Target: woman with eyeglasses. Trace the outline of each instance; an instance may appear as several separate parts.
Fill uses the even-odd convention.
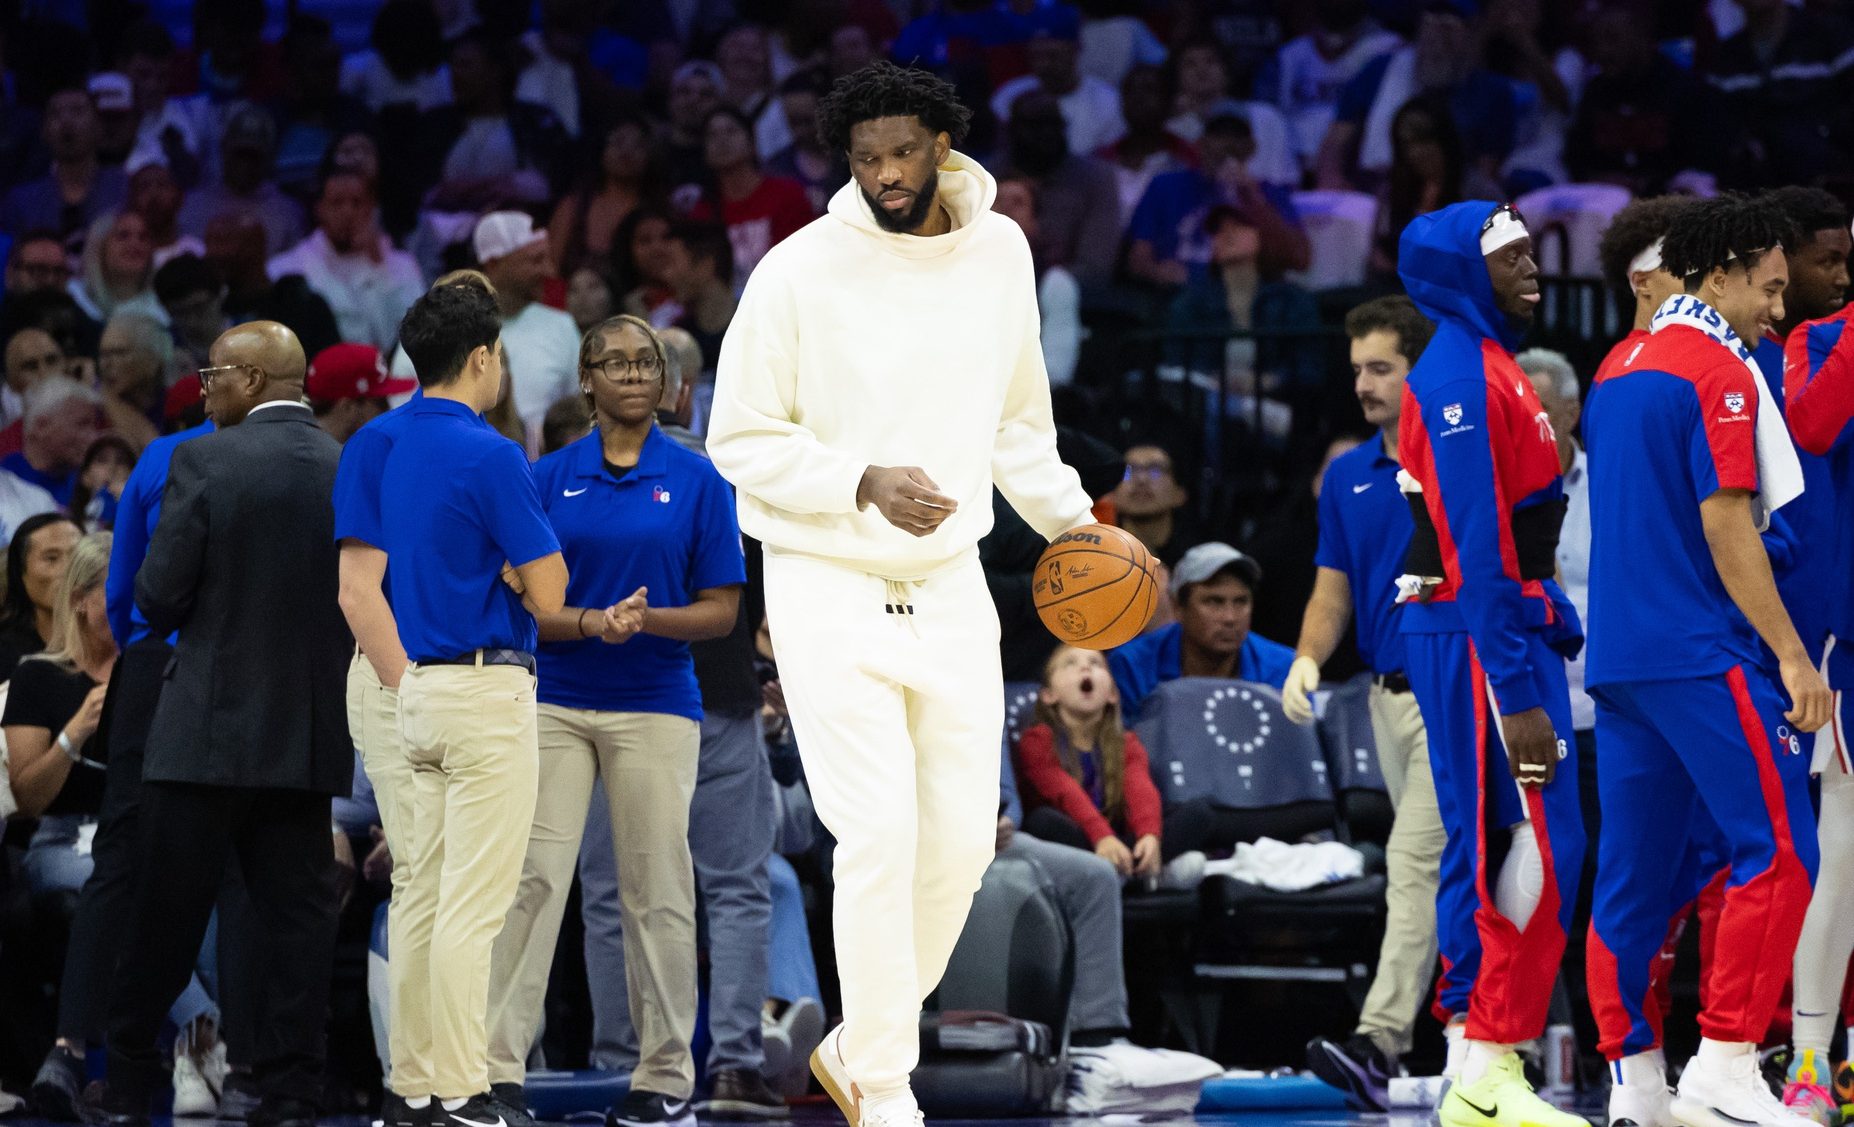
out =
[[[640,1054],[627,1099],[607,1122],[618,1126],[692,1124],[693,1062],[690,1047],[696,1012],[696,946],[693,868],[688,843],[688,811],[697,776],[701,702],[688,642],[724,636],[735,623],[745,571],[731,490],[704,457],[680,446],[654,425],[668,367],[665,346],[645,320],[617,315],[588,330],[580,349],[580,381],[594,420],[593,432],[536,463],[535,479],[569,567],[566,607],[539,620],[539,795],[519,892],[496,944],[490,986],[490,1080],[499,1099],[518,1106],[525,1062],[540,1024],[548,975],[595,783],[602,782],[611,808],[615,859],[621,873],[626,977]]]

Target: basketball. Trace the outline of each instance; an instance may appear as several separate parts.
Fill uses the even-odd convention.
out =
[[[1033,602],[1045,626],[1065,644],[1095,650],[1112,649],[1138,636],[1150,620],[1159,600],[1154,561],[1142,542],[1117,527],[1091,523],[1066,532],[1056,538],[1039,558],[1033,586]]]

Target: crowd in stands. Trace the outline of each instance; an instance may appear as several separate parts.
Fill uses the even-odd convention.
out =
[[[1854,34],[1834,3],[1778,0],[791,0],[386,0],[359,18],[257,0],[199,0],[178,23],[129,0],[16,5],[0,32],[0,544],[7,545],[0,642],[8,757],[5,888],[34,926],[0,925],[0,1082],[12,1090],[82,1074],[82,1053],[100,1040],[99,982],[72,983],[65,947],[103,797],[101,764],[87,756],[113,665],[132,631],[107,564],[138,461],[159,439],[202,426],[200,370],[228,325],[266,319],[291,328],[310,361],[304,393],[324,429],[343,442],[414,389],[398,330],[405,311],[447,271],[480,269],[500,306],[507,396],[487,420],[537,459],[583,438],[594,426],[581,381],[600,327],[627,313],[659,333],[676,374],[657,409],[660,433],[699,452],[719,353],[738,299],[771,247],[833,207],[850,169],[818,136],[817,104],[835,80],[883,57],[945,76],[975,114],[967,147],[998,179],[995,208],[1021,224],[1035,253],[1043,347],[1065,448],[1104,516],[1137,535],[1164,564],[1165,594],[1148,635],[1107,656],[1059,647],[1027,611],[1006,508],[984,549],[1005,629],[1006,679],[1042,683],[1034,718],[1003,766],[1021,801],[1000,815],[999,853],[1056,843],[1094,856],[1057,857],[1079,947],[1074,1010],[1078,1043],[1123,1037],[1131,1026],[1119,949],[1118,887],[1187,883],[1239,836],[1210,808],[1161,804],[1133,725],[1154,686],[1184,675],[1283,685],[1312,583],[1324,470],[1371,433],[1334,349],[1345,308],[1397,287],[1398,235],[1411,217],[1468,198],[1508,199],[1557,185],[1613,185],[1636,197],[1798,183],[1854,189]],[[706,942],[755,946],[770,965],[764,997],[709,994],[714,1070],[762,1070],[771,1097],[740,1079],[741,1103],[759,1110],[805,1087],[804,1057],[832,1000],[827,837],[811,815],[757,598],[754,549],[736,623],[695,647],[702,703],[665,709],[749,720],[751,787],[703,771],[686,815]],[[543,1055],[618,1071],[639,1064],[623,959],[642,957],[611,861],[615,795],[597,788],[577,862],[585,967],[554,972]],[[231,880],[196,977],[172,1010],[176,1096],[194,1114],[235,1109],[256,974],[225,934],[248,910]],[[336,807],[346,937],[363,942],[395,869],[358,763],[356,798]],[[359,977],[337,977],[332,1087],[357,1102],[380,1082]],[[1532,357],[1541,397],[1570,432],[1585,372],[1554,353]],[[1336,264],[1310,220],[1340,195],[1364,203],[1366,237]],[[1235,508],[1214,502],[1239,448],[1263,450],[1271,474]],[[922,308],[913,349],[985,347]],[[1157,378],[1133,372],[1126,340],[1159,339]],[[747,821],[762,841],[747,858],[717,848]],[[1347,641],[1325,668],[1335,680],[1366,667]]]

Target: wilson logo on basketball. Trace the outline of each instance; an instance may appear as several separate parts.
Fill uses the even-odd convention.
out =
[[[1092,649],[1110,649],[1138,635],[1149,621],[1159,595],[1154,562],[1143,544],[1119,528],[1096,524],[1071,529],[1056,537],[1037,564],[1032,596],[1041,620],[1058,640]]]
[[[1099,546],[1103,543],[1102,538],[1098,535],[1090,533],[1074,531],[1061,534],[1052,542],[1052,546],[1073,543],[1085,543]]]

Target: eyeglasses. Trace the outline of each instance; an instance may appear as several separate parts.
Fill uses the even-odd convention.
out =
[[[268,375],[261,367],[251,364],[229,364],[202,368],[197,370],[202,393],[208,391],[216,378],[223,374],[235,371],[250,370],[257,372],[266,379]]]
[[[615,383],[643,383],[655,380],[663,368],[661,361],[655,354],[634,359],[611,357],[587,362],[584,367],[599,374],[609,381]]]

